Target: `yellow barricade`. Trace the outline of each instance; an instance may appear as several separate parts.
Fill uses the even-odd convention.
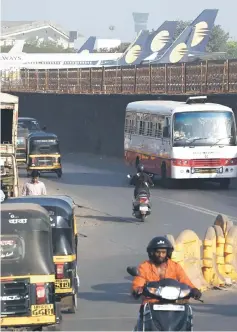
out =
[[[215,225],[220,226],[222,228],[224,235],[225,239],[230,229],[233,225],[233,222],[229,220],[227,216],[219,214],[216,218],[214,224]]]
[[[226,281],[224,276],[219,272],[223,270],[223,266],[225,266],[223,263],[224,254],[223,243],[223,232],[220,226],[212,226],[207,229],[203,243],[203,275],[207,283],[213,286],[221,286],[225,285]]]
[[[177,238],[175,242],[175,251],[172,259],[180,264],[183,268],[193,284],[199,289],[203,291],[209,288],[208,284],[204,278],[202,272],[202,264],[200,247],[203,245],[196,233],[191,230],[183,230]]]
[[[237,282],[237,226],[232,226],[229,230],[226,236],[225,243],[224,251],[225,263],[225,268],[227,276],[234,282]]]

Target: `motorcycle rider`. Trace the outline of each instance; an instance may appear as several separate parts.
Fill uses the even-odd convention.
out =
[[[154,186],[154,184],[150,177],[150,176],[145,173],[144,172],[144,165],[140,164],[137,167],[137,173],[134,175],[133,176],[130,181],[130,185],[134,185],[135,186],[134,193],[135,200],[140,191],[146,191],[146,192],[149,198],[150,197],[150,193],[149,188],[146,184],[146,183],[151,186]]]
[[[161,279],[168,278],[174,279],[191,287],[191,296],[196,299],[200,299],[202,294],[192,283],[186,274],[181,266],[177,263],[171,260],[172,254],[174,249],[170,241],[166,237],[160,236],[152,239],[149,243],[147,247],[147,251],[149,259],[140,264],[138,268],[139,276],[134,277],[132,285],[132,295],[137,299],[142,293],[144,285],[148,282],[156,281],[160,281]],[[143,312],[144,304],[148,302],[157,302],[157,299],[150,299],[144,298],[142,304],[140,308],[140,313],[137,325],[138,331],[142,330]]]

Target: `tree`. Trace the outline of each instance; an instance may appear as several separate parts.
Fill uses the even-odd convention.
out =
[[[227,54],[229,59],[233,58],[231,59],[234,59],[235,58],[236,60],[237,56],[237,41],[231,40],[227,42]]]
[[[174,40],[177,39],[177,38],[183,31],[191,22],[192,21],[185,21],[179,20],[177,26],[176,31],[174,36]]]
[[[222,52],[227,50],[227,44],[229,37],[229,33],[225,32],[221,27],[220,25],[215,25],[212,30],[211,32],[209,41],[207,47],[207,52]]]
[[[211,32],[208,44],[206,48],[207,52],[217,52],[226,51],[227,49],[227,44],[229,37],[229,33],[225,32],[221,27],[220,25],[214,25],[214,26]],[[178,23],[175,35],[175,40],[182,32],[191,22],[192,21],[178,21]]]

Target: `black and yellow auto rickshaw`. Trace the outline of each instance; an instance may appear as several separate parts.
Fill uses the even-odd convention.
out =
[[[16,158],[18,164],[22,164],[26,163],[26,141],[29,134],[33,132],[37,132],[46,130],[46,127],[41,128],[40,124],[38,122],[35,118],[23,117],[18,117],[18,122],[17,143]]]
[[[23,205],[17,203],[13,204],[5,203],[1,203],[1,237],[0,241],[1,257],[1,326],[1,330],[42,330],[42,328],[52,330],[60,330],[61,314],[61,303],[56,301],[55,286],[55,275],[53,257],[52,230],[48,213],[44,208],[36,204],[27,203]]]
[[[67,310],[72,313],[75,313],[77,308],[77,300],[79,284],[79,280],[77,266],[77,244],[78,240],[77,231],[76,220],[73,201],[69,196],[56,195],[54,196],[30,196],[14,198],[9,200],[10,203],[35,203],[40,205],[48,211],[50,217],[52,229],[53,249],[56,279],[55,284],[56,288],[55,291],[62,304],[62,309]]]
[[[41,173],[42,172],[55,172],[59,178],[62,176],[62,172],[61,157],[58,136],[52,133],[39,132],[35,132],[30,134],[27,139],[27,175],[30,176],[32,170],[37,170]]]

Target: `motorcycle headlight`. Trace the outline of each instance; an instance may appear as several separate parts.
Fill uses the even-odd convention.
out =
[[[181,290],[180,294],[180,298],[184,298],[189,295],[190,291],[190,289],[186,289],[188,290]]]
[[[150,293],[155,295],[159,295],[160,289],[160,288],[147,287],[147,289],[149,292]]]
[[[165,286],[166,287],[162,287],[159,292],[160,297],[162,297],[164,299],[171,300],[175,300],[179,298],[180,294],[180,288],[175,287]]]

